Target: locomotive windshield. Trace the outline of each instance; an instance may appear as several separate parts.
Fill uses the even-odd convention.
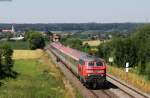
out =
[[[94,66],[94,62],[90,62],[89,61],[88,66]]]
[[[103,63],[99,61],[97,63],[96,61],[96,66],[103,66]]]
[[[88,63],[88,66],[103,66],[103,62],[99,61],[95,62],[92,61]]]

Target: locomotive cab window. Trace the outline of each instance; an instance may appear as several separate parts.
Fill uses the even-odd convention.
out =
[[[84,61],[80,59],[79,62],[80,65],[85,65],[85,62]]]
[[[103,66],[103,62],[98,61],[97,63],[96,61],[96,66]]]
[[[94,62],[90,62],[89,61],[88,66],[94,66]]]

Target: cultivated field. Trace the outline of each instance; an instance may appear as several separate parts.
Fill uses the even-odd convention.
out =
[[[42,50],[38,49],[39,50],[14,50],[13,57],[13,59],[36,59],[41,57],[44,53]]]
[[[84,41],[83,44],[87,43],[91,46],[97,46],[101,44],[103,42],[99,40],[91,40],[89,41]]]

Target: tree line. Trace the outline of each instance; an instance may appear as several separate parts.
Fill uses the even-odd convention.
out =
[[[134,31],[137,27],[142,25],[145,23],[51,23],[47,24],[0,24],[0,29],[6,29],[11,28],[12,25],[14,25],[16,31],[24,31],[28,30],[43,31],[51,30],[52,31],[61,31],[76,30],[80,30],[84,31],[91,30],[100,30],[102,32],[109,32],[107,31],[112,32],[130,32]]]

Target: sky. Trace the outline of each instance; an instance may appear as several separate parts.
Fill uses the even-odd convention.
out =
[[[113,23],[132,22],[149,22],[150,20],[150,0],[14,0],[10,1],[0,0],[0,23],[87,23],[91,22],[102,23]]]

